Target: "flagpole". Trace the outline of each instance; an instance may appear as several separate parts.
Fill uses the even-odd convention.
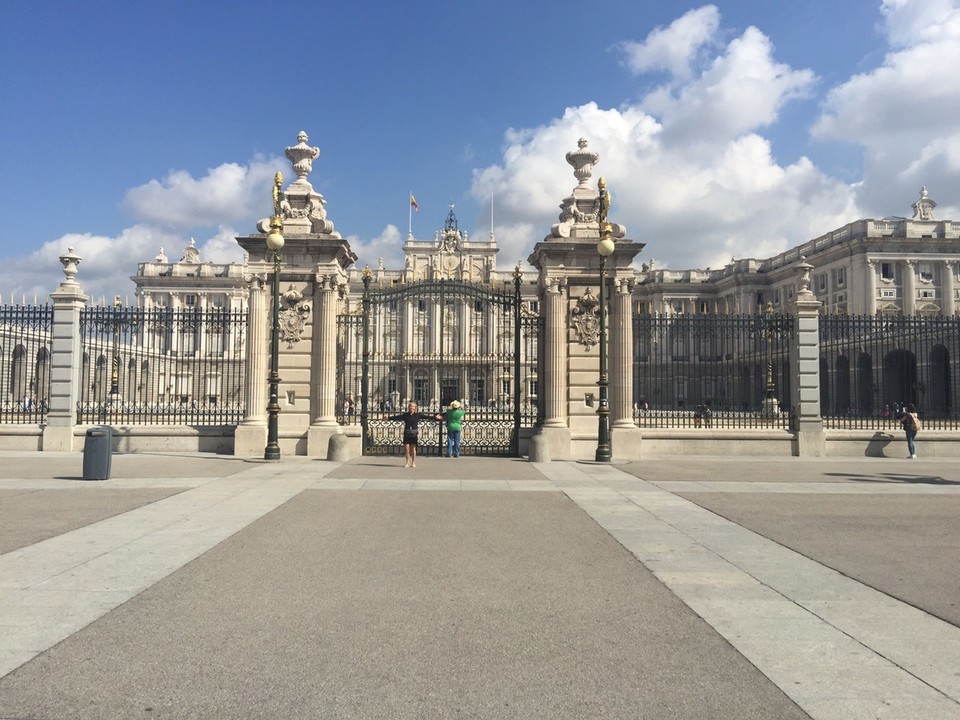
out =
[[[412,237],[412,216],[413,206],[412,197],[412,189],[409,194],[408,201],[408,237]]]

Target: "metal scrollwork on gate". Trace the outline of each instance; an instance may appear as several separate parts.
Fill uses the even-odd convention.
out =
[[[311,311],[309,304],[302,302],[304,296],[291,284],[288,290],[281,297],[287,307],[279,313],[279,326],[281,340],[287,343],[287,347],[291,348],[302,339],[302,334],[306,324],[306,320]]]
[[[592,293],[589,287],[578,300],[577,304],[571,311],[572,318],[571,323],[578,336],[579,343],[589,349],[599,342],[599,301]]]

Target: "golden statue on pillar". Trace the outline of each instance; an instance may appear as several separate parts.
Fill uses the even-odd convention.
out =
[[[608,213],[610,208],[611,200],[610,194],[607,189],[606,182],[604,177],[600,177],[598,181],[598,186],[599,194],[598,203],[599,207],[597,215],[601,234],[605,233],[612,232],[612,229],[607,221]]]

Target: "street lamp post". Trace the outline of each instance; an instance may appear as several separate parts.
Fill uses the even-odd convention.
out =
[[[610,202],[610,195],[606,188],[605,178],[601,177],[598,182],[600,206],[598,215],[600,234],[597,250],[599,255],[599,375],[598,440],[595,458],[596,462],[610,462],[612,458],[609,417],[606,318],[607,311],[606,302],[606,260],[615,250],[615,243],[612,238],[612,227],[606,220]]]
[[[264,460],[281,460],[278,433],[278,416],[280,412],[279,399],[279,385],[280,379],[278,374],[279,356],[279,303],[280,299],[279,286],[281,266],[280,251],[285,243],[281,231],[283,224],[281,203],[283,198],[282,187],[282,173],[276,173],[273,191],[274,213],[270,221],[270,231],[266,238],[266,246],[273,254],[274,271],[271,340],[271,363],[268,379],[269,383],[268,424],[267,444],[264,452]]]

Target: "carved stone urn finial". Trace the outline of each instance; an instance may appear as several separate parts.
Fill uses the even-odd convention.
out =
[[[297,181],[306,181],[307,176],[312,170],[312,161],[319,157],[320,151],[318,147],[312,147],[308,146],[308,134],[304,131],[300,131],[297,137],[298,143],[294,146],[285,148],[285,155],[291,162],[298,179]]]
[[[587,149],[588,141],[581,137],[578,141],[578,150],[569,152],[565,156],[568,163],[574,167],[574,174],[578,181],[580,187],[587,187],[592,174],[593,165],[599,161],[599,154]]]
[[[74,247],[70,246],[66,254],[60,256],[59,259],[63,266],[63,272],[65,276],[64,284],[73,285],[77,284],[75,278],[78,271],[78,266],[82,258],[74,253]]]

